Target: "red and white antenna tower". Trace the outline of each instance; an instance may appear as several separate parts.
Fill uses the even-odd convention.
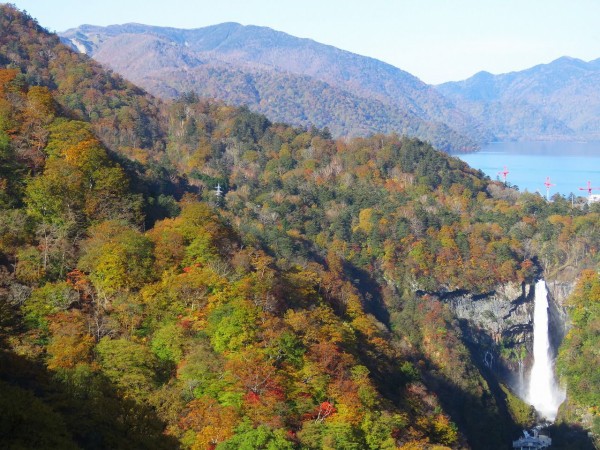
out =
[[[592,181],[588,181],[587,183],[587,187],[579,187],[579,190],[586,191],[588,192],[588,196],[591,196],[592,194],[592,190],[600,189],[600,187],[592,187],[591,182]]]
[[[499,176],[501,174],[503,177],[504,183],[506,186],[507,182],[507,176],[510,172],[508,170],[506,166],[504,166],[504,170],[499,172],[498,173]]]
[[[547,177],[545,182],[544,183],[545,187],[546,185],[546,195],[547,201],[550,201],[550,187],[555,186],[555,184],[552,184],[550,181],[550,177]]]

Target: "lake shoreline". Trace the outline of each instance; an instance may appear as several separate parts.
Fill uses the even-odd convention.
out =
[[[581,189],[586,187],[588,180],[595,187],[600,187],[600,141],[580,142],[534,141],[511,141],[509,142],[495,142],[486,145],[476,152],[465,154],[457,154],[451,155],[468,163],[471,167],[481,170],[492,179],[503,179],[500,173],[505,167],[508,171],[506,180],[509,184],[514,185],[521,191],[538,192],[544,196],[548,193],[544,182],[550,177],[550,196],[556,193],[566,196],[573,194],[577,196],[586,196],[587,192]]]

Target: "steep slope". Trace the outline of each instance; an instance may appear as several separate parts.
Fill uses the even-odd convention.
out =
[[[98,135],[113,150],[128,147],[150,149],[159,149],[164,143],[160,130],[158,108],[160,102],[150,96],[141,89],[126,81],[121,77],[106,71],[87,56],[76,54],[60,43],[58,36],[46,33],[33,19],[26,19],[5,7],[2,18],[2,32],[0,36],[0,64],[18,68],[26,82],[51,88],[56,91],[56,99],[60,105],[78,118],[92,122]]]
[[[568,305],[572,312],[573,321],[571,330],[567,336],[558,356],[557,365],[561,374],[566,382],[569,398],[563,409],[563,416],[566,420],[582,423],[587,428],[592,430],[596,449],[600,443],[600,413],[597,408],[600,403],[600,392],[595,388],[600,382],[600,373],[596,369],[600,363],[600,355],[593,350],[600,344],[600,335],[597,331],[597,325],[600,318],[600,272],[591,270],[582,274],[572,295],[568,300]]]
[[[596,140],[600,138],[600,59],[588,62],[573,58],[563,57],[548,64],[539,65],[523,71],[498,75],[482,72],[464,81],[445,83],[438,86],[439,91],[475,117],[485,118],[492,131],[500,139],[585,139]]]
[[[480,125],[461,112],[432,88],[406,72],[376,60],[347,52],[306,39],[301,39],[267,28],[227,23],[194,30],[182,30],[133,24],[105,27],[84,26],[61,34],[65,41],[158,95],[172,97],[191,89],[205,97],[214,96],[238,104],[248,104],[252,109],[266,114],[273,120],[281,120],[300,125],[311,123],[320,127],[327,126],[336,135],[364,135],[370,132],[396,131],[429,140],[441,149],[463,150],[473,148],[473,143],[492,138]],[[244,90],[235,85],[235,79],[251,86]],[[326,101],[314,102],[327,90]],[[253,92],[250,98],[246,92]]]

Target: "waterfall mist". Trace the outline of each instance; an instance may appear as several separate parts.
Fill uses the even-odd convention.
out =
[[[548,313],[549,307],[546,284],[544,280],[540,280],[536,283],[535,290],[534,321],[533,352],[534,362],[530,374],[527,400],[533,405],[540,415],[550,421],[554,421],[559,407],[565,398],[565,392],[556,383],[550,343],[549,315]]]

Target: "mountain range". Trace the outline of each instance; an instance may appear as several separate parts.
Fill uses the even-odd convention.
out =
[[[91,56],[161,98],[175,98],[191,90],[202,97],[217,98],[236,105],[244,104],[274,120],[304,126],[328,127],[334,136],[361,136],[377,133],[399,133],[427,140],[440,149],[448,151],[472,151],[485,142],[512,140],[600,140],[600,59],[588,62],[573,58],[565,57],[521,71],[497,75],[483,71],[466,80],[429,86],[407,72],[381,61],[263,27],[224,23],[208,27],[188,30],[133,24],[102,27],[86,25],[60,33],[62,40],[73,48]]]
[[[265,114],[272,120],[307,126],[328,127],[334,136],[362,136],[378,132],[406,134],[428,140],[442,150],[466,151],[475,149],[479,143],[493,138],[480,123],[458,109],[434,88],[408,73],[388,64],[306,39],[302,39],[264,27],[245,26],[235,23],[226,23],[204,28],[186,30],[131,24],[102,27],[86,25],[62,33],[63,42],[103,63],[155,95],[164,98],[173,98],[192,90],[202,97],[218,98],[237,105],[246,104],[253,110]]]
[[[438,90],[463,110],[477,118],[486,118],[486,124],[498,140],[596,140],[600,139],[600,59],[587,62],[575,58],[563,57],[548,64],[541,64],[526,70],[498,75],[493,75],[487,72],[481,72],[464,81],[444,83],[438,86]]]

